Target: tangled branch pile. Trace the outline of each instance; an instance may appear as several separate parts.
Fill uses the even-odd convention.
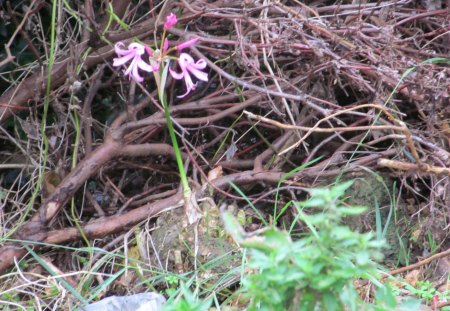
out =
[[[185,167],[198,200],[213,195],[216,199],[238,199],[229,184],[260,185],[248,190],[251,200],[271,200],[271,189],[285,174],[304,164],[309,165],[283,181],[288,189],[304,188],[344,173],[358,174],[368,168],[388,171],[400,177],[402,187],[417,206],[424,202],[444,212],[450,204],[449,177],[449,109],[450,77],[448,63],[450,48],[449,8],[430,8],[409,0],[348,4],[326,1],[307,3],[275,0],[253,1],[154,1],[129,2],[117,0],[109,7],[107,3],[66,6],[60,8],[55,49],[55,61],[49,74],[48,51],[50,47],[47,30],[40,20],[51,10],[44,1],[32,1],[25,9],[11,7],[2,13],[16,31],[6,45],[6,53],[0,61],[3,94],[0,98],[0,112],[2,149],[0,155],[6,173],[16,172],[11,180],[3,179],[2,235],[13,239],[58,244],[80,240],[83,231],[87,239],[100,238],[128,230],[140,222],[181,205],[182,197],[171,145],[166,130],[166,123],[151,76],[137,86],[130,83],[112,63],[114,42],[139,40],[153,45],[169,12],[176,12],[179,22],[178,28],[170,30],[172,40],[181,42],[195,36],[201,38],[191,52],[208,63],[210,81],[199,83],[196,91],[182,99],[176,97],[186,92],[175,79],[167,82],[171,114],[181,141]],[[4,242],[0,249],[0,271],[4,271],[28,252],[20,243]],[[35,55],[34,61],[23,66],[11,53],[18,35]],[[82,230],[76,226],[68,206],[72,198]],[[47,80],[49,84],[49,111],[44,113]],[[48,141],[48,151],[43,148],[42,124]]]

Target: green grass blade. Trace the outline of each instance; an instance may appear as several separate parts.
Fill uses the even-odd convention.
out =
[[[274,213],[273,218],[274,216],[274,222],[276,223],[278,219],[282,214],[283,213],[279,213],[279,215],[277,215],[278,202],[279,196],[279,190],[282,183],[291,176],[301,170],[319,161],[322,157],[323,156],[321,156],[304,164],[303,164],[283,175],[279,181],[277,185],[277,187],[275,197],[274,209]]]
[[[243,197],[252,208],[258,216],[263,224],[266,226],[268,226],[269,225],[267,221],[265,220],[263,216],[260,212],[249,199],[240,189],[240,188],[231,181],[227,182],[231,185],[236,192]]]
[[[49,266],[48,266],[46,262],[39,257],[29,246],[26,245],[24,246],[27,250],[36,260],[41,266],[53,276],[55,276],[57,281],[60,282],[63,287],[67,290],[75,297],[84,304],[87,304],[88,302],[85,298],[81,296],[82,295],[66,281],[61,277],[59,277],[57,273]]]
[[[107,287],[124,273],[127,269],[128,268],[124,267],[111,276],[105,281],[92,290],[92,293],[87,300],[89,302],[96,298],[101,292],[106,290]]]

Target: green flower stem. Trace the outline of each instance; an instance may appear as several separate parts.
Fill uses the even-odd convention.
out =
[[[156,72],[155,75],[155,79],[157,83],[159,99],[164,109],[167,125],[172,144],[174,151],[179,172],[183,189],[183,194],[185,201],[185,205],[189,204],[191,192],[185,170],[184,169],[184,164],[176,137],[174,128],[173,123],[171,119],[169,108],[167,104],[166,98],[164,90],[167,78],[169,63],[165,64],[165,66],[161,65],[162,73],[160,77]]]
[[[167,125],[174,150],[177,164],[179,171],[182,185],[183,189],[184,198],[187,200],[190,198],[191,192],[186,174],[183,161],[179,147],[176,137],[173,125],[168,107],[164,97],[160,97],[160,101],[164,108]]]

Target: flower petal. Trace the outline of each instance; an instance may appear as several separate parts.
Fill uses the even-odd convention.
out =
[[[199,59],[195,64],[194,68],[195,67],[197,69],[205,69],[207,65],[206,61],[203,59]]]
[[[137,62],[137,66],[141,69],[148,72],[153,72],[154,70],[153,66],[152,66],[148,64],[143,60],[142,59],[138,59]]]
[[[172,28],[177,22],[177,18],[175,14],[173,13],[172,13],[166,17],[166,20],[164,24],[164,29],[166,30]]]
[[[169,71],[172,77],[175,79],[179,80],[183,78],[184,77],[184,73],[182,72],[183,73],[178,73],[173,70],[170,68],[169,67]]]
[[[145,49],[143,45],[139,43],[133,42],[135,43],[131,43],[128,48],[129,48],[130,52],[138,55],[143,55],[145,53]]]
[[[195,89],[196,85],[193,83],[191,78],[189,74],[190,73],[184,72],[183,76],[184,76],[185,83],[186,87],[186,92],[182,95],[176,97],[181,98],[182,98],[188,95],[191,91]]]
[[[130,54],[130,52],[127,48],[127,50],[123,49],[120,48],[125,45],[124,44],[123,42],[117,42],[114,47],[114,49],[116,53],[116,54],[121,55],[126,55]]]
[[[208,80],[208,74],[197,69],[191,66],[190,65],[187,69],[188,71],[194,75],[197,79],[207,82]]]
[[[187,73],[184,75],[185,85],[186,83],[186,88],[189,90],[195,90],[196,86],[197,85],[193,83],[191,76]]]
[[[134,55],[130,54],[117,58],[114,58],[113,61],[113,66],[118,67],[116,66],[120,66],[126,63],[134,57]]]
[[[136,67],[136,58],[134,57],[132,61],[128,67],[125,71],[124,74],[130,76],[131,76],[131,73],[134,67]]]
[[[180,44],[175,47],[176,49],[180,51],[181,50],[185,48],[187,48],[195,44],[199,39],[200,38],[194,38],[192,39],[187,41]]]
[[[178,62],[181,68],[187,68],[188,65],[193,64],[194,64],[194,60],[193,59],[189,54],[185,53],[181,53],[179,57]]]
[[[187,90],[183,95],[177,96],[177,98],[183,98],[189,94],[191,90]]]
[[[131,77],[137,82],[142,82],[144,79],[139,75],[138,68],[138,63],[136,60],[135,65],[134,67],[133,65]]]

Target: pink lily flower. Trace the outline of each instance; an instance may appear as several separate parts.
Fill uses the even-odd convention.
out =
[[[175,48],[179,51],[186,48],[193,46],[199,39],[200,38],[194,38],[192,39],[191,39],[176,46]]]
[[[166,17],[166,21],[164,25],[164,29],[167,30],[173,27],[177,22],[177,18],[175,14],[173,13],[172,13]]]
[[[138,69],[141,69],[147,72],[153,72],[155,68],[146,63],[142,58],[145,53],[145,48],[142,44],[136,43],[131,43],[128,47],[128,49],[122,49],[121,47],[125,45],[121,42],[115,43],[115,51],[119,57],[113,59],[113,66],[117,67],[123,65],[131,60],[131,62],[127,69],[125,70],[124,74],[129,76],[129,78],[134,80],[137,82],[141,82],[144,80],[139,74]]]
[[[208,80],[208,74],[200,70],[206,69],[206,61],[203,59],[201,59],[196,62],[194,60],[189,54],[185,53],[181,53],[178,62],[182,73],[178,73],[169,68],[171,74],[173,78],[179,80],[183,78],[185,82],[187,90],[185,94],[177,97],[182,98],[189,94],[193,90],[195,90],[197,83],[194,84],[190,75],[191,73],[199,80],[207,82]]]

